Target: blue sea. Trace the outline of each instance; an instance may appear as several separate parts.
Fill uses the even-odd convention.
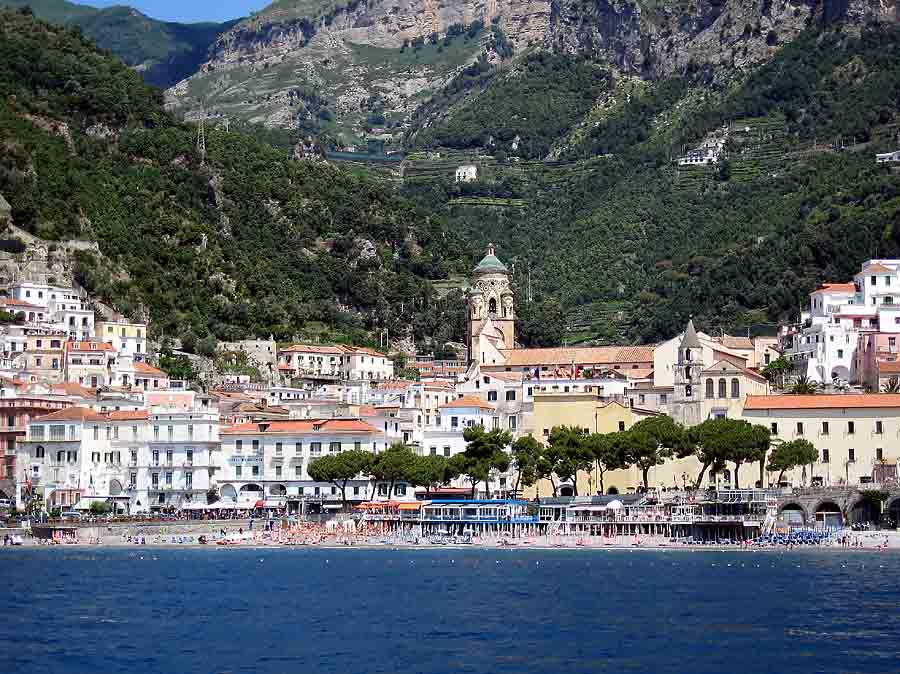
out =
[[[0,549],[0,672],[66,674],[311,673],[315,674],[392,673],[552,674],[590,672],[790,673],[900,672],[900,558],[899,554],[850,551],[742,552],[618,550],[482,550],[148,549]]]

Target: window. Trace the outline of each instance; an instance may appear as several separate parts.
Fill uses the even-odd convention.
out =
[[[353,489],[353,495],[355,496],[359,496],[360,494],[360,487],[358,486],[354,486]]]
[[[488,391],[487,396],[488,401],[491,402],[496,402],[498,398],[497,393],[497,391]]]
[[[718,379],[718,398],[727,398],[727,381],[723,378]]]
[[[275,452],[276,456],[281,456],[283,453],[283,443],[281,442],[276,442],[275,447]]]
[[[451,454],[451,447],[447,446],[443,446],[443,456],[449,458]]]
[[[507,402],[515,401],[516,399],[516,391],[514,390],[509,390],[511,391],[506,391],[505,397]]]
[[[796,427],[796,435],[798,435],[802,436],[804,432],[803,422],[797,422]]]
[[[151,476],[151,480],[152,486],[155,489],[159,487],[159,474],[154,472]]]
[[[454,416],[455,417],[451,417],[451,428],[453,429],[457,429],[459,425],[459,418]]]
[[[429,454],[432,456],[436,456],[437,454],[437,447],[430,447],[429,450]]]
[[[362,445],[361,441],[355,441],[354,444],[354,450],[357,451],[361,451],[362,449]]]
[[[185,474],[185,488],[187,489],[191,489],[193,488],[192,479],[192,473],[188,472],[186,473]]]
[[[259,476],[259,465],[255,465],[251,467],[251,473],[254,478]]]
[[[508,419],[508,426],[509,430],[513,431],[517,430],[517,417],[515,416],[510,416]]]
[[[159,439],[159,426],[154,426],[153,429],[153,435],[154,441],[158,441]],[[239,445],[240,441],[238,441],[238,448],[239,450]]]
[[[45,450],[43,446],[38,446],[35,451],[35,457],[38,458],[44,458],[45,456]]]
[[[314,442],[310,444],[310,452],[311,456],[319,456],[321,453],[321,442]]]
[[[883,422],[879,420],[875,420],[875,434],[879,435],[883,434]]]
[[[166,451],[166,461],[167,465],[172,465],[173,461],[173,450],[170,449]]]
[[[136,487],[137,483],[137,473],[135,472],[131,472],[130,475],[130,484],[132,487]]]
[[[848,435],[851,435],[855,433],[855,422],[851,421],[848,422],[847,431]]]
[[[235,467],[235,474],[236,478],[240,479],[242,476],[242,466],[239,465]]]
[[[50,425],[50,440],[59,440],[57,441],[65,440],[65,425]]]
[[[153,450],[152,453],[152,461],[153,465],[158,466],[159,464],[159,451],[157,450]]]
[[[295,478],[299,479],[300,478],[302,477],[302,465],[295,465]]]
[[[829,450],[827,449],[822,449],[821,452],[821,462],[824,463],[829,463],[830,459]]]
[[[186,461],[191,464],[193,463],[193,457],[194,453],[192,449],[188,449],[187,451],[186,449]]]
[[[194,429],[193,425],[188,425],[187,428],[187,435],[189,439],[193,439]]]
[[[663,393],[659,395],[659,404],[662,405],[666,405],[667,403],[667,394]]]
[[[837,357],[840,359],[844,357],[844,353],[843,349],[838,349],[837,352]]]
[[[397,484],[394,488],[394,495],[399,496],[405,496],[407,491],[407,484]]]
[[[379,483],[378,486],[378,492],[379,496],[387,496],[388,494],[388,485],[383,483]],[[318,491],[318,488],[315,489]]]
[[[242,440],[236,440],[235,443],[235,451],[239,453],[242,451]]]
[[[254,439],[253,441],[252,439],[252,448],[254,452],[258,451],[260,446],[260,442],[258,439]]]
[[[778,434],[778,424],[773,422],[770,426],[772,436],[777,436]]]
[[[130,462],[132,465],[136,465],[138,460],[138,454],[137,450],[131,450],[130,455]]]
[[[166,482],[166,486],[171,487],[173,483],[173,473],[171,472],[166,472],[165,477]]]
[[[848,451],[848,460],[851,464],[855,462],[855,449],[853,448],[849,448]]]
[[[876,451],[876,461],[881,462],[885,461],[884,460],[883,452],[883,448],[877,448]]]
[[[94,425],[93,430],[93,437],[94,441],[99,440],[99,427]]]
[[[276,467],[275,465],[275,477],[280,479],[282,476],[282,467],[281,465],[277,465]]]
[[[618,432],[622,432],[626,430],[624,421],[619,421],[618,424]]]
[[[112,430],[113,430],[113,439],[118,440],[119,438],[119,428],[118,426],[114,426]]]
[[[740,381],[736,378],[732,378],[731,383],[731,398],[735,399],[740,398]]]
[[[706,398],[710,399],[714,398],[714,381],[711,379],[706,379],[705,394]]]
[[[173,439],[174,429],[171,425],[167,427],[167,437],[170,442]]]

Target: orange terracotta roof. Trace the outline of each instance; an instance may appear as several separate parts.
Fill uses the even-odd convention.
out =
[[[879,374],[900,374],[900,361],[879,361],[877,365]]]
[[[861,409],[884,408],[900,408],[900,394],[832,394],[810,395],[787,395],[748,396],[744,406],[744,410],[767,410],[771,409],[782,410],[807,409],[839,409],[850,408]]]
[[[143,362],[134,362],[132,368],[132,370],[136,373],[155,376],[160,376],[164,377],[168,375],[163,371]]]
[[[523,379],[523,372],[491,372],[489,373],[484,373],[485,376],[498,379],[502,381],[511,382],[521,382]]]
[[[862,271],[858,274],[883,273],[893,273],[893,270],[887,267],[880,263],[874,263],[862,269]]]
[[[50,389],[51,393],[87,398],[93,398],[95,395],[95,391],[76,383],[62,383],[51,385]]]
[[[654,372],[653,368],[640,368],[636,369],[622,371],[628,379],[647,379],[652,377]]]
[[[122,410],[120,411],[111,411],[103,415],[110,421],[130,421],[147,420],[149,417],[148,411],[144,410]]]
[[[334,346],[324,345],[309,345],[297,344],[280,350],[281,353],[295,352],[308,353],[316,353],[334,355],[338,355],[342,353],[342,350]]]
[[[412,386],[414,382],[408,381],[388,381],[379,383],[375,388],[377,390],[405,390]]]
[[[83,351],[87,352],[106,351],[113,351],[115,350],[113,345],[105,342],[93,341],[67,341],[64,348],[68,351]]]
[[[78,421],[97,420],[101,417],[97,412],[92,409],[83,407],[71,407],[37,417],[33,420],[42,422],[63,421]]]
[[[856,290],[856,287],[854,283],[821,283],[811,294],[822,292],[831,292],[855,294]]]
[[[749,377],[762,382],[767,381],[765,377],[757,371],[752,369],[735,364],[728,359],[718,361],[708,368],[705,369],[701,372],[706,373],[715,374],[723,370],[723,368],[719,366],[723,365],[727,366],[726,370],[737,371]]]
[[[607,347],[538,348],[534,349],[515,349],[501,351],[507,359],[506,366],[572,365],[573,361],[577,365],[589,365],[631,363],[652,363],[655,347],[650,346],[624,347],[613,346]]]
[[[280,433],[309,433],[313,432],[332,433],[336,432],[379,433],[378,429],[363,421],[354,419],[324,419],[320,420],[306,419],[307,420],[262,422],[239,424],[235,425],[221,431],[224,434],[252,434],[263,433],[267,434]]]
[[[13,298],[8,298],[4,299],[0,299],[0,306],[11,306],[23,308],[27,308],[42,309],[46,310],[46,307],[39,306],[25,301]]]
[[[729,335],[724,335],[721,339],[722,345],[729,349],[748,350],[752,350],[754,347],[752,340],[748,337],[735,336]]]
[[[473,395],[468,396],[464,396],[445,404],[439,406],[439,409],[452,408],[474,408],[492,410],[495,408],[481,399]]]
[[[378,415],[378,411],[374,406],[370,405],[361,405],[359,408],[359,415],[362,417],[372,417]]]

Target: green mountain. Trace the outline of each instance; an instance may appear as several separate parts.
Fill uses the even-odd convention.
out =
[[[900,32],[893,21],[862,26],[814,23],[765,64],[723,84],[702,69],[656,80],[628,77],[590,59],[541,52],[521,58],[511,67],[468,72],[424,106],[406,141],[433,154],[415,153],[406,169],[405,195],[445,215],[464,238],[496,240],[509,262],[516,262],[519,289],[528,287],[537,308],[561,306],[568,335],[559,329],[537,340],[663,340],[678,331],[690,316],[710,331],[772,331],[778,321],[794,317],[817,282],[847,279],[865,258],[900,256],[900,177],[894,166],[875,163],[875,154],[900,148]],[[481,169],[481,180],[469,185],[454,185],[452,167],[473,157]],[[708,146],[716,163],[678,161],[689,149]]]
[[[283,153],[240,134],[206,129],[206,160],[197,152],[197,128],[176,122],[162,107],[161,93],[145,84],[137,73],[107,55],[97,53],[78,31],[46,24],[20,13],[0,11],[0,172],[0,192],[11,204],[13,225],[50,240],[87,239],[99,243],[99,254],[86,252],[75,255],[76,279],[97,297],[132,315],[149,309],[156,336],[182,337],[187,345],[213,337],[232,339],[256,334],[284,339],[329,330],[333,336],[363,340],[370,334],[387,329],[391,337],[462,336],[458,299],[441,300],[428,281],[461,269],[460,246],[441,218],[402,199],[392,186],[319,162],[288,160]]]
[[[80,27],[85,36],[91,39],[102,49],[107,50],[127,64],[139,70],[148,83],[164,89],[195,73],[206,59],[209,48],[222,32],[229,30],[236,22],[184,24],[154,20],[127,6],[116,6],[104,9],[98,9],[61,0],[0,0],[0,7],[19,8],[29,7],[36,17],[49,22]]]

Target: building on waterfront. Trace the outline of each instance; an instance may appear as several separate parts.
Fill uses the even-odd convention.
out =
[[[809,440],[818,451],[820,459],[811,466],[799,467],[785,474],[784,481],[788,485],[850,486],[896,479],[899,454],[894,442],[900,434],[900,394],[823,394],[819,395],[796,395],[750,396],[745,403],[743,418],[752,423],[764,425],[771,430],[775,443],[800,439]],[[769,473],[768,482],[776,480],[778,476]]]
[[[341,508],[340,495],[334,484],[314,482],[308,474],[309,463],[320,457],[353,449],[374,452],[384,450],[378,429],[359,419],[311,419],[295,421],[280,421],[240,424],[222,429],[221,472],[218,484],[220,497],[225,501],[249,503],[274,499],[288,506],[289,511],[300,512],[303,502],[327,508]],[[395,484],[393,494],[387,494],[389,484],[370,481],[367,475],[347,483],[347,498],[353,502],[380,499],[414,499],[414,488],[404,482]]]

